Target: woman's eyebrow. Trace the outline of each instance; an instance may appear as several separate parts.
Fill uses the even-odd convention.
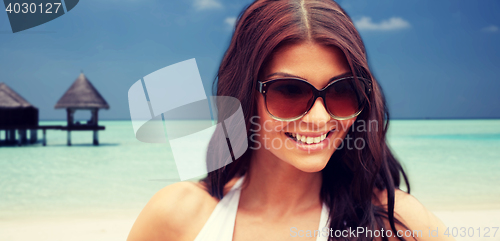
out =
[[[266,76],[266,79],[270,78],[275,76],[288,77],[296,78],[305,79],[305,78],[295,75],[283,72],[276,72]]]
[[[306,80],[307,79],[300,76],[295,75],[283,72],[276,72],[266,76],[266,79],[268,79],[275,76],[288,77],[294,78],[298,78]],[[345,77],[352,75],[352,73],[351,72],[347,72],[330,78],[330,81],[340,78]]]
[[[330,82],[337,79],[345,77],[352,76],[352,74],[350,71],[333,77],[331,79],[330,77]]]

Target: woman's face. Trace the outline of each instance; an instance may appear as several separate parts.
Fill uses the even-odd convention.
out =
[[[259,117],[256,122],[260,125],[256,134],[252,139],[260,144],[255,146],[260,158],[271,159],[278,159],[304,172],[317,172],[323,169],[333,153],[341,144],[355,118],[339,121],[332,118],[326,110],[322,99],[318,98],[308,113],[299,120],[288,122],[279,121],[272,118],[266,110],[264,98],[260,93],[257,98],[258,113]],[[284,45],[274,52],[260,76],[261,81],[285,77],[296,77],[306,80],[318,89],[324,88],[332,78],[351,71],[341,50],[334,47],[329,47],[314,43],[307,42],[303,43]],[[305,143],[297,140],[299,136]]]

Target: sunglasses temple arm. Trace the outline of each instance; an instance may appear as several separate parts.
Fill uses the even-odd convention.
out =
[[[257,84],[257,90],[261,93],[263,93],[263,86],[264,84],[262,82],[258,81]]]

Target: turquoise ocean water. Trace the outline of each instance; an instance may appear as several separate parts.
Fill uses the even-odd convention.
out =
[[[100,146],[91,146],[92,132],[72,132],[72,147],[66,146],[66,131],[47,131],[47,147],[40,144],[20,147],[0,147],[0,219],[9,219],[35,216],[86,215],[103,215],[120,213],[126,211],[139,212],[153,194],[164,186],[177,182],[179,178],[169,145],[143,143],[135,139],[131,121],[101,121],[100,124],[106,126],[106,130],[99,133]],[[409,176],[412,194],[431,210],[500,209],[500,120],[392,120],[388,136],[390,147],[402,163]],[[63,122],[42,122],[41,125],[65,124]]]

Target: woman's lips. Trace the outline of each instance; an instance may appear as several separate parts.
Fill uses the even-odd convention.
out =
[[[332,130],[322,134],[320,133],[301,133],[303,134],[297,133],[285,132],[285,135],[291,140],[292,140],[295,145],[298,149],[306,151],[317,150],[321,150],[325,148],[329,145],[331,135],[330,134],[336,130]]]

